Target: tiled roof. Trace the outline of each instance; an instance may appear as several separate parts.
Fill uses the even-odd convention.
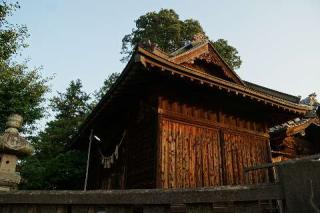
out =
[[[307,111],[311,110],[311,106],[304,105],[293,101],[289,101],[283,98],[264,92],[260,92],[259,90],[253,89],[245,84],[244,85],[240,85],[214,76],[200,71],[196,69],[191,68],[180,65],[164,58],[162,58],[149,51],[139,47],[136,52],[140,55],[140,59],[142,64],[146,66],[155,67],[162,71],[168,71],[172,75],[176,75],[186,79],[192,78],[192,81],[198,81],[202,84],[207,85],[211,87],[213,86],[217,87],[221,90],[225,90],[229,93],[234,93],[241,96],[250,98],[271,106],[273,107],[282,108],[289,111],[305,115]]]
[[[300,103],[300,97],[295,96],[281,92],[271,89],[255,84],[247,81],[244,81],[246,85],[252,89],[256,90],[256,91],[268,94],[273,96],[276,97],[289,101],[295,103]]]
[[[306,128],[313,123],[314,124],[320,127],[320,106],[319,102],[315,99],[312,101],[310,101],[310,97],[313,96],[315,97],[317,95],[314,93],[310,95],[309,96],[309,97],[304,99],[298,103],[305,105],[309,105],[314,110],[310,110],[305,114],[304,118],[297,118],[293,120],[288,121],[280,125],[275,126],[269,129],[269,132],[272,134],[295,128],[299,131],[300,130]],[[249,81],[245,83],[248,85]],[[289,94],[289,98],[291,98],[290,96]],[[299,127],[301,128],[296,128]]]
[[[125,98],[125,94],[130,88],[130,83],[136,80],[142,72],[138,72],[137,70],[141,70],[141,65],[145,67],[148,70],[154,72],[162,72],[162,73],[189,81],[195,84],[200,84],[212,88],[250,100],[264,104],[278,110],[283,110],[284,113],[296,114],[298,116],[303,116],[310,110],[310,106],[299,104],[296,97],[268,89],[251,83],[249,87],[246,83],[239,84],[216,77],[207,73],[172,62],[163,52],[157,54],[151,51],[138,46],[120,76],[115,83],[107,93],[100,101],[82,125],[77,136],[74,137],[74,142],[89,133],[90,128],[101,113],[117,107],[117,103],[115,102],[115,98]],[[193,44],[189,50],[205,45],[209,41]],[[185,45],[182,50],[177,50],[174,54],[184,54],[188,52]],[[173,59],[176,56],[172,56]]]
[[[247,81],[244,81],[246,85],[247,86],[252,89],[259,92],[276,97],[293,103],[299,104],[301,98],[299,97],[288,94],[278,91],[261,86]],[[182,47],[170,54],[169,55],[170,57],[174,57],[183,53],[190,51],[207,43],[211,41],[206,40],[194,41]]]
[[[269,133],[272,135],[276,134],[280,132],[284,132],[285,131],[290,132],[290,134],[295,134],[302,131],[312,124],[313,124],[320,127],[320,119],[316,117],[312,117],[308,118],[307,117],[303,118],[296,118],[292,120],[290,120],[280,125],[275,126],[269,129]]]
[[[269,129],[270,134],[271,133],[275,133],[284,131],[288,129],[289,128],[300,126],[308,123],[311,123],[311,119],[305,118],[296,118],[293,120],[291,120],[284,123],[280,125],[275,126]]]
[[[169,54],[172,57],[179,55],[183,53],[191,50],[200,46],[210,41],[206,40],[203,40],[201,41],[194,41],[189,43],[173,52]]]

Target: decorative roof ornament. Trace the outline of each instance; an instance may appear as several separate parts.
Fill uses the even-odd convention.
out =
[[[140,46],[146,49],[151,51],[155,49],[156,48],[158,48],[158,44],[156,43],[151,42],[151,40],[149,39],[146,41],[141,41],[139,42],[139,46]]]
[[[205,36],[205,34],[201,32],[199,33],[197,33],[193,36],[192,41],[193,42],[199,42],[206,41],[207,40],[207,36]]]
[[[20,175],[16,171],[16,164],[19,157],[23,157],[29,155],[31,155],[34,149],[28,142],[26,139],[19,135],[18,129],[21,128],[23,119],[20,115],[16,114],[8,116],[8,120],[6,123],[6,129],[4,133],[0,135],[0,191],[7,191],[16,189],[18,184],[19,184],[21,179]]]
[[[319,109],[320,104],[318,100],[316,99],[317,95],[316,93],[313,93],[311,94],[306,98],[300,101],[302,102],[299,103],[312,107],[312,111],[311,109],[306,115],[306,117],[312,118],[317,117],[316,111],[318,107]]]
[[[139,46],[163,58],[168,58],[169,56],[168,54],[161,49],[157,43],[150,42],[152,41],[150,40],[146,40],[148,41],[141,42],[140,41]]]
[[[317,95],[315,92],[311,94],[306,98],[301,101],[301,103],[307,105],[315,107],[319,106],[320,104],[316,98],[317,96]]]

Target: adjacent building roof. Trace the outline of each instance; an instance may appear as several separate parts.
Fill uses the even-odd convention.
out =
[[[277,135],[277,134],[285,132],[287,136],[293,135],[297,133],[302,132],[307,128],[312,125],[319,129],[320,129],[320,110],[319,103],[316,99],[316,95],[317,94],[313,93],[306,98],[299,102],[305,105],[307,105],[313,110],[310,110],[306,113],[304,117],[300,118],[296,118],[293,120],[288,121],[280,125],[275,126],[269,129],[270,134],[273,135]],[[292,97],[289,96],[290,100]]]
[[[278,133],[286,132],[287,136],[292,135],[298,133],[302,131],[312,124],[318,125],[318,120],[315,118],[297,118],[292,120],[291,120],[284,123],[280,125],[275,126],[269,129],[270,134],[273,135],[277,134]]]
[[[267,94],[271,95],[272,96],[280,98],[284,100],[286,100],[290,102],[299,104],[301,99],[301,97],[297,96],[295,96],[278,91],[269,88],[263,87],[263,86],[252,83],[253,82],[244,81],[246,85],[254,90]]]

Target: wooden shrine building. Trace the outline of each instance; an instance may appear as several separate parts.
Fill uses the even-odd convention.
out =
[[[281,125],[278,125],[270,129],[270,141],[272,152],[272,158],[274,162],[284,161],[290,159],[303,157],[320,153],[320,121],[319,117],[320,111],[320,107],[318,107],[318,113],[308,113],[314,115],[303,118],[297,118],[286,122]]]
[[[91,150],[88,184],[88,189],[101,189],[162,188],[183,188],[258,183],[267,182],[271,175],[264,171],[255,171],[245,175],[243,168],[271,162],[271,155],[268,130],[273,126],[306,114],[310,107],[299,104],[299,98],[259,86],[242,80],[222,59],[209,41],[197,37],[193,42],[172,53],[165,53],[155,47],[145,48],[137,47],[121,75],[114,85],[98,104],[86,120],[75,139],[75,146],[81,149],[87,150],[91,132],[93,140]]]

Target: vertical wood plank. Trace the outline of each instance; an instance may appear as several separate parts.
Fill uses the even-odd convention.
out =
[[[59,206],[61,207],[57,207],[57,213],[67,213],[68,212],[68,208],[67,210],[68,207]],[[37,211],[33,212],[33,213],[37,213],[35,212]]]
[[[244,137],[239,137],[239,141],[237,142],[241,145],[240,146],[238,150],[237,160],[239,163],[239,168],[238,175],[240,179],[240,181],[239,179],[240,184],[245,184],[244,169],[244,158],[243,154],[245,149],[245,144],[243,138]]]
[[[224,142],[224,149],[225,165],[224,165],[226,169],[225,170],[226,181],[225,184],[227,185],[231,185],[232,183],[232,173],[230,171],[231,167],[230,150],[230,144],[229,140],[230,136],[225,130],[223,134]]]
[[[161,115],[159,115],[158,119],[158,123],[157,136],[156,153],[157,153],[156,166],[156,188],[162,188],[163,186],[163,172],[164,174],[163,167],[163,146],[162,142],[163,134],[163,130],[162,125],[163,125],[161,117]],[[159,101],[160,103],[160,98]]]
[[[203,185],[203,179],[202,172],[203,174],[202,167],[202,157],[201,152],[202,154],[201,145],[201,136],[199,136],[199,131],[197,128],[196,137],[195,135],[196,141],[196,186],[198,187],[202,187]]]
[[[89,207],[87,206],[72,206],[71,209],[71,213],[88,213]],[[40,212],[43,213],[45,212]]]
[[[177,123],[176,126],[176,163],[176,186],[177,188],[181,188],[184,187],[183,184],[183,179],[182,160],[183,156],[182,139],[183,141],[182,136],[183,134],[181,128],[184,126]]]
[[[216,180],[217,185],[223,185],[223,168],[222,161],[223,163],[222,148],[222,144],[221,139],[222,141],[219,130],[217,130],[215,134],[216,141],[215,142],[215,150],[216,150],[214,154],[215,154],[215,162],[218,162],[215,165],[215,170],[219,176]]]
[[[208,157],[208,130],[206,129],[202,129],[202,142],[201,146],[202,152],[202,161],[203,179],[203,186],[209,186],[209,174]]]
[[[169,184],[168,188],[171,188],[175,187],[174,178],[175,180],[175,139],[174,130],[173,132],[174,124],[171,122],[170,121],[168,125],[169,127],[169,144],[169,149],[168,166],[169,168],[168,177],[169,175],[168,186]]]
[[[28,207],[23,205],[17,205],[13,206],[10,206],[10,211],[8,212],[13,213],[28,213]]]
[[[233,133],[233,137],[232,150],[232,158],[234,179],[234,184],[237,185],[239,184],[239,181],[240,177],[238,175],[238,164],[239,162],[237,160],[238,144],[238,135],[237,133]]]
[[[105,213],[132,213],[134,212],[132,207],[118,206],[109,206],[105,208],[103,209],[105,209]],[[101,212],[102,213],[102,209]]]
[[[187,205],[186,208],[186,212],[189,213],[212,213],[213,211],[213,209],[211,205],[200,204],[198,205]]]
[[[183,172],[184,180],[183,185],[187,188],[191,187],[190,186],[189,177],[189,147],[190,139],[189,134],[188,127],[184,126],[183,129],[184,133],[183,146]]]
[[[196,165],[195,167],[196,161],[196,137],[195,139],[196,132],[195,128],[191,128],[190,126],[190,137],[189,154],[190,152],[189,159],[190,164],[189,170],[190,176],[189,174],[190,180],[190,187],[196,187]]]
[[[0,212],[3,213],[10,213],[10,207],[5,205],[1,205],[0,208]]]
[[[226,184],[233,184],[256,183],[264,182],[265,178],[265,174],[261,171],[249,172],[246,178],[244,172],[244,167],[248,167],[257,164],[266,162],[265,138],[256,136],[248,133],[244,134],[223,128],[221,130],[221,137],[219,130],[204,126],[186,123],[166,118],[162,120],[161,153],[161,164],[160,169],[162,184],[163,188],[180,188],[210,186],[214,186]],[[193,107],[192,110],[194,115],[202,114],[197,107]],[[181,106],[181,112],[185,110],[186,106]],[[231,115],[230,119],[234,118]]]
[[[144,206],[143,209],[143,213],[169,213],[170,211],[170,207],[168,206],[158,206],[154,205],[156,206]]]
[[[250,152],[250,158],[251,164],[252,166],[256,165],[256,161],[255,158],[256,160],[255,151],[255,139],[252,135],[251,138],[250,142],[251,140]],[[257,171],[253,171],[251,172],[252,174],[252,184],[258,183],[257,182]],[[256,125],[254,121],[254,125],[256,129]]]
[[[168,179],[169,179],[168,175],[169,169],[168,170],[169,162],[169,137],[170,135],[168,123],[167,121],[163,121],[164,125],[165,133],[163,140],[163,154],[162,154],[164,159],[163,164],[164,169],[163,167],[164,172],[163,177],[163,187],[165,188],[169,188],[169,186]]]
[[[210,138],[208,142],[208,169],[209,181],[209,185],[211,186],[215,186],[215,176],[217,175],[214,170],[214,164],[216,163],[214,158],[213,149],[214,138],[212,136],[212,131],[208,134],[210,134]]]

